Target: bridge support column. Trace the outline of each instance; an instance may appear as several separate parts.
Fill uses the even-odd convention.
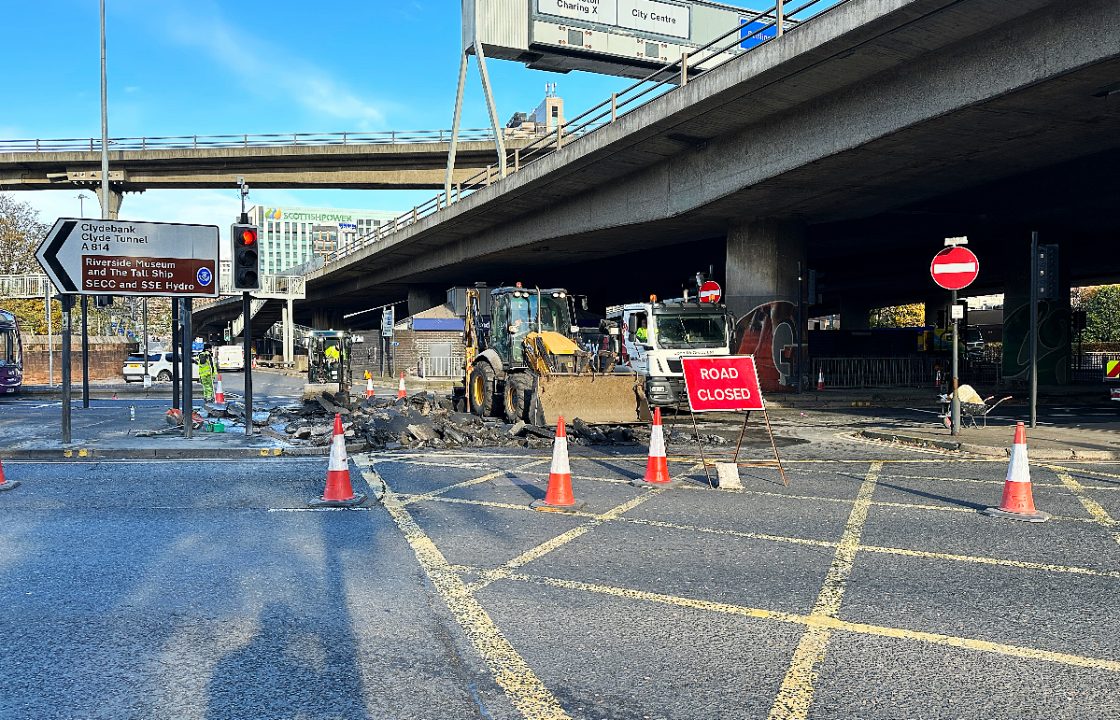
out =
[[[108,195],[109,207],[106,215],[108,219],[115,220],[119,219],[119,212],[124,192],[115,190],[110,187]],[[99,203],[101,202],[101,194],[99,188],[96,193]]]
[[[798,263],[805,268],[805,230],[802,223],[788,219],[762,218],[735,222],[729,228],[726,244],[726,302],[730,310],[738,319],[733,339],[732,352],[755,355],[760,381],[765,392],[796,390],[798,370],[796,366],[798,330],[798,301],[800,293]]]
[[[294,363],[294,311],[292,298],[288,298],[285,302],[282,311],[282,329],[283,361],[286,366]]]
[[[407,303],[409,316],[444,304],[446,300],[446,288],[439,285],[421,285],[409,285]]]
[[[1006,279],[1004,291],[1002,368],[1004,381],[1028,385],[1030,378],[1030,229],[1018,229],[1004,236],[1002,262]],[[1072,363],[1070,313],[1069,234],[1042,227],[1039,231],[1039,245],[1059,245],[1058,277],[1056,298],[1040,301],[1038,307],[1038,386],[1064,385],[1070,383]]]

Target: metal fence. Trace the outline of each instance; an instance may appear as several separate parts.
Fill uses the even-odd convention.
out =
[[[23,274],[21,275],[0,275],[0,297],[11,298],[27,298],[44,297],[50,283],[47,275],[33,274]],[[51,294],[57,294],[57,290],[53,289]]]
[[[464,365],[464,358],[460,354],[447,357],[421,357],[422,378],[453,378],[462,376]]]
[[[826,387],[837,388],[916,387],[926,386],[933,387],[936,381],[935,358],[918,356],[902,357],[872,357],[812,358],[812,380],[816,380],[822,371]]]

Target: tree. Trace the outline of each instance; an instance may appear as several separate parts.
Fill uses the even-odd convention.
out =
[[[38,214],[30,204],[16,202],[10,195],[0,194],[0,274],[19,274],[38,273],[42,271],[35,257],[35,251],[48,230],[47,226],[39,221]]]
[[[925,309],[923,303],[886,307],[871,311],[870,328],[904,328],[921,327],[925,325],[924,319]]]
[[[1073,296],[1074,309],[1084,310],[1086,314],[1086,327],[1083,338],[1086,342],[1120,342],[1120,285],[1106,285],[1079,289]]]

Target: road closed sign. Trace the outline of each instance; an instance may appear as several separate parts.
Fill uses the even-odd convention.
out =
[[[764,406],[754,358],[750,355],[736,356],[692,358],[682,358],[683,371],[690,407],[693,412],[763,410]]]

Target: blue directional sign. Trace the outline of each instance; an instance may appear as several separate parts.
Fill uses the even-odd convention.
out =
[[[777,28],[776,24],[757,20],[747,23],[745,18],[740,18],[740,37],[745,39],[739,45],[744,50],[752,48],[760,44],[769,39],[776,37],[777,32]]]

